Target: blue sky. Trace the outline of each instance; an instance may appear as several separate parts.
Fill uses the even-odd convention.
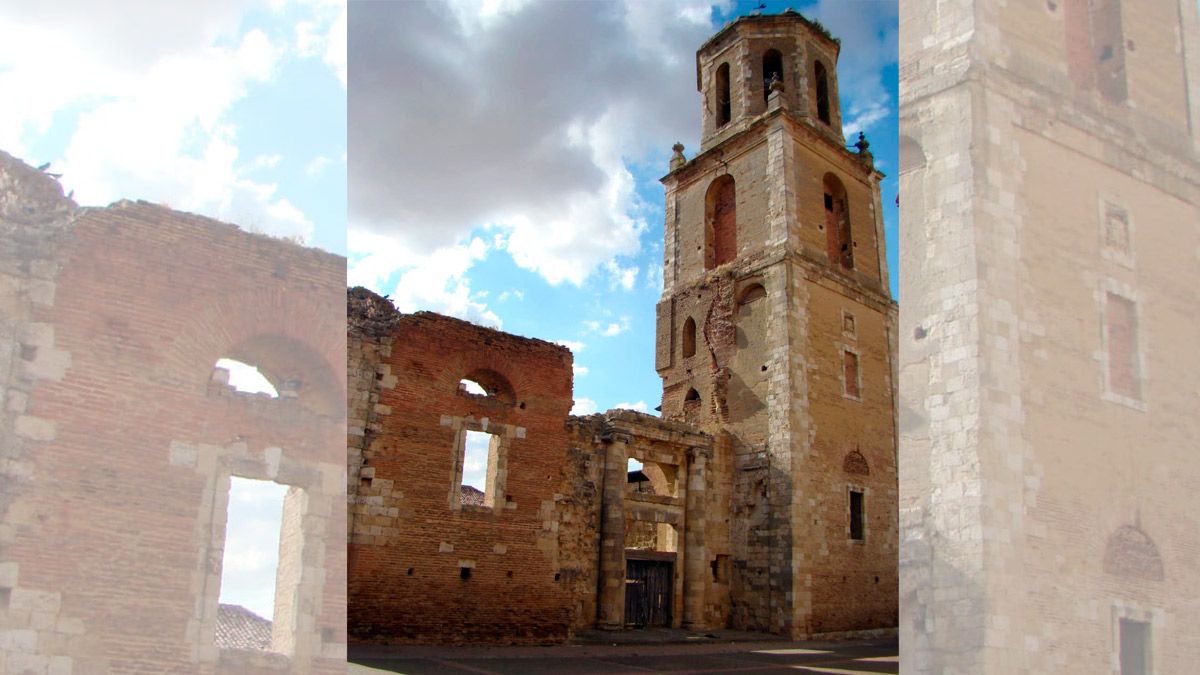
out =
[[[340,0],[309,0],[304,2],[223,0],[185,4],[135,0],[103,7],[81,0],[27,1],[0,3],[0,89],[6,100],[0,108],[0,148],[34,166],[46,163],[81,206],[103,206],[119,199],[141,199],[235,223],[246,229],[300,241],[342,255],[346,249],[346,8]],[[269,619],[272,614],[282,486],[261,481],[236,481],[231,497],[221,601],[242,605]],[[255,372],[230,374],[233,383],[249,379],[251,391],[265,388],[253,382]]]
[[[350,215],[348,237],[351,281],[390,296],[402,311],[432,309],[518,334],[558,341],[574,351],[576,412],[583,413],[624,406],[652,412],[660,401],[661,383],[654,369],[654,307],[661,294],[663,194],[659,179],[665,173],[673,142],[682,141],[690,158],[699,146],[701,101],[695,86],[694,50],[727,21],[754,10],[756,2],[566,3],[495,1],[350,5]],[[895,2],[830,0],[789,5],[824,24],[843,42],[838,78],[849,144],[863,128],[885,178],[883,199],[893,290],[896,280],[897,11]],[[767,13],[782,12],[789,4],[768,1]]]
[[[52,3],[15,2],[0,8],[0,89],[11,104],[0,109],[0,148],[35,166],[47,162],[79,204],[99,207],[123,198],[142,199],[236,223],[246,229],[297,239],[336,253],[345,253],[346,193],[345,170],[345,6],[337,0],[310,0],[305,2],[229,0],[200,3],[160,3],[136,0],[102,12],[83,0],[58,0]]]

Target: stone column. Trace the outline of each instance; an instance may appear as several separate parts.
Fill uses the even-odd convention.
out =
[[[602,499],[600,567],[598,614],[597,628],[608,630],[619,630],[624,628],[626,563],[624,550],[625,534],[624,498],[627,480],[627,446],[632,438],[622,434],[614,434],[609,438],[606,453]]]
[[[686,485],[684,582],[683,629],[698,630],[705,628],[704,607],[709,567],[705,535],[706,513],[706,464],[711,454],[710,448],[693,447],[688,452],[687,481]]]

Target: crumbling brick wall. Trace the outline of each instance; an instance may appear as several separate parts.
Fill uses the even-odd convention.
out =
[[[495,642],[536,643],[561,641],[569,634],[577,604],[569,591],[587,573],[578,565],[560,560],[559,512],[573,509],[563,501],[589,497],[561,491],[564,471],[577,471],[587,452],[581,445],[571,452],[565,423],[571,406],[572,358],[568,349],[547,342],[506,334],[428,312],[394,316],[394,327],[371,334],[359,313],[382,305],[361,289],[351,289],[350,391],[375,403],[352,414],[350,464],[359,463],[359,479],[352,485],[348,624],[351,638],[363,642]],[[500,444],[494,507],[465,505],[457,501],[462,438],[467,429],[495,434]],[[489,396],[470,394],[459,383],[469,376],[493,391]],[[588,549],[585,538],[574,547]]]
[[[247,672],[267,667],[294,672],[342,672],[345,655],[342,437],[345,417],[339,364],[344,356],[344,258],[241,231],[230,225],[144,203],[121,202],[107,208],[78,209],[49,177],[0,152],[0,455],[0,517],[0,672],[181,673]],[[290,572],[293,613],[275,620],[292,625],[284,654],[221,651],[214,639],[229,476],[272,479],[304,490],[302,569]],[[224,356],[250,363],[295,394],[274,399],[242,395],[212,385],[215,362]]]

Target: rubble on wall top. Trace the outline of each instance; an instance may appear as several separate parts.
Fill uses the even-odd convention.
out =
[[[402,315],[388,299],[364,287],[359,286],[347,290],[347,321],[350,331],[370,337],[384,337],[392,334],[401,320]]]
[[[48,163],[36,169],[0,149],[0,220],[22,223],[42,222],[54,220],[64,216],[69,216],[78,210],[78,206],[69,196],[65,196],[56,174],[47,173]]]

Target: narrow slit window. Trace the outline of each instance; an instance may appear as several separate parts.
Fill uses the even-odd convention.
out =
[[[715,97],[716,126],[720,128],[727,124],[731,118],[730,72],[729,63],[723,63],[718,68],[716,76]]]
[[[1137,328],[1136,308],[1133,301],[1109,292],[1106,297],[1105,314],[1105,323],[1108,369],[1107,378],[1108,390],[1113,394],[1131,399],[1140,399],[1141,395],[1138,361]]]
[[[850,535],[851,540],[863,540],[865,537],[865,524],[863,492],[858,490],[850,490],[849,497]]]
[[[829,93],[829,89],[826,68],[822,63],[816,62],[814,68],[817,115],[820,121],[827,125],[831,124]]]
[[[682,340],[682,357],[687,358],[694,356],[696,349],[696,325],[694,320],[690,316],[685,322],[683,329]]]
[[[1120,675],[1148,675],[1152,672],[1151,663],[1150,623],[1128,619],[1121,617],[1119,627],[1119,645]]]
[[[468,430],[464,432],[464,438],[462,452],[462,469],[460,485],[460,502],[465,505],[491,507],[495,506],[495,487],[498,459],[498,436],[485,432]]]
[[[847,350],[843,352],[843,367],[844,393],[848,396],[856,398],[860,397],[860,381],[859,362],[858,355],[853,352]]]

